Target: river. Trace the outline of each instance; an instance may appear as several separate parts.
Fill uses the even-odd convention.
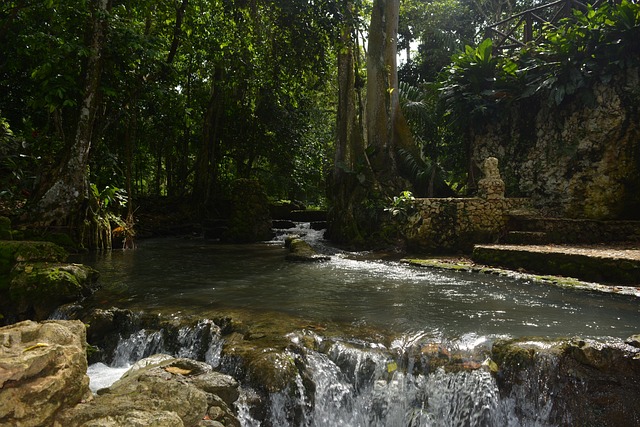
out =
[[[450,348],[468,350],[489,345],[498,338],[537,337],[555,338],[576,336],[606,340],[623,339],[640,331],[639,305],[636,297],[564,288],[521,278],[452,271],[439,271],[376,259],[367,253],[349,253],[328,247],[321,239],[321,234],[305,227],[303,231],[312,244],[332,257],[328,262],[310,263],[286,262],[282,239],[251,245],[227,245],[189,237],[141,240],[136,250],[83,255],[79,260],[100,270],[102,288],[91,298],[90,305],[105,308],[114,306],[140,311],[153,311],[175,316],[194,316],[205,319],[216,313],[237,312],[249,313],[257,318],[272,317],[301,318],[304,324],[344,328],[344,342],[337,340],[331,350],[307,355],[305,362],[316,379],[314,404],[296,424],[305,425],[416,425],[552,425],[538,415],[522,416],[523,408],[515,410],[512,401],[499,400],[490,375],[479,371],[451,376],[441,372],[422,376],[406,371],[380,384],[385,369],[389,372],[389,357],[375,350],[407,345],[418,340],[443,343]],[[90,368],[94,389],[107,384],[141,353],[132,354],[132,340],[139,337],[123,337],[121,348],[127,353],[111,366],[95,365]],[[350,364],[356,371],[366,359],[377,368],[367,387],[359,387],[342,372],[337,359],[352,357]],[[285,396],[271,396],[269,421],[265,425],[285,425],[293,422],[279,409]],[[368,337],[377,336],[379,342],[370,339],[358,348],[343,345],[359,330],[367,330]],[[238,404],[244,426],[262,425],[250,415],[249,403]],[[371,419],[371,402],[386,395],[384,416]],[[473,408],[483,402],[472,416],[460,409],[456,399],[468,400]],[[416,403],[429,400],[429,410],[416,411]],[[212,357],[215,365],[221,362],[218,354]],[[404,396],[398,401],[398,386]],[[456,397],[443,398],[443,392]]]

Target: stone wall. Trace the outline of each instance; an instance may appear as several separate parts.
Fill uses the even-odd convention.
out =
[[[472,249],[474,243],[491,243],[504,233],[508,220],[508,213],[517,210],[528,208],[530,203],[528,199],[520,198],[486,199],[482,198],[448,198],[440,199],[415,199],[415,212],[408,218],[405,230],[405,236],[409,249],[420,252],[435,253],[457,252],[461,251],[468,252]]]
[[[474,243],[491,243],[506,231],[510,212],[529,209],[530,201],[524,198],[504,198],[505,184],[502,179],[498,167],[498,159],[490,156],[483,161],[482,168],[484,176],[478,183],[478,194],[482,197],[470,198],[429,198],[415,199],[411,211],[400,228],[410,250],[430,253],[437,252],[445,252],[472,251]]]
[[[472,137],[474,162],[478,163],[490,155],[500,159],[508,193],[531,197],[534,206],[551,215],[575,218],[604,219],[640,219],[640,90],[640,77],[638,68],[623,71],[606,85],[599,82],[583,90],[580,96],[566,97],[559,106],[549,104],[545,93],[539,99],[529,98],[512,104],[505,115],[493,118],[480,131],[476,130]]]

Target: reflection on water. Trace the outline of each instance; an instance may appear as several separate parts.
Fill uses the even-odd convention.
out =
[[[309,264],[287,262],[284,258],[286,253],[279,242],[250,245],[224,245],[196,239],[167,238],[141,241],[136,250],[84,256],[77,261],[92,265],[100,271],[102,288],[93,298],[96,306],[141,309],[163,309],[194,315],[225,309],[239,309],[301,316],[312,322],[331,322],[382,328],[401,333],[423,331],[446,339],[491,336],[542,336],[627,337],[640,331],[639,305],[634,297],[572,290],[510,278],[462,272],[445,272],[416,268],[393,262],[354,259],[344,253],[334,253],[330,262]]]

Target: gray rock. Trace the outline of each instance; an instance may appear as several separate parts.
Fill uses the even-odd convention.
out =
[[[209,414],[212,406],[222,406],[220,419],[229,421],[224,425],[236,425],[237,419],[226,404],[216,405],[216,399],[222,399],[211,392],[213,390],[231,401],[238,396],[238,384],[233,379],[222,374],[215,374],[211,366],[205,363],[183,358],[172,358],[165,355],[154,355],[137,363],[109,388],[101,390],[99,395],[92,401],[67,411],[57,419],[57,426],[108,426],[115,425],[129,427],[148,425],[185,426],[197,426],[210,418]]]
[[[80,321],[65,321],[59,320],[40,323],[26,321],[0,328],[0,425],[36,426],[51,425],[56,413],[74,406],[84,399],[90,398],[89,379],[86,373],[87,369],[85,327]]]

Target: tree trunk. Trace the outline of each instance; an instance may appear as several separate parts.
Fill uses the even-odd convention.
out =
[[[398,147],[413,151],[417,150],[408,127],[400,108],[398,88],[397,63],[397,36],[399,13],[399,0],[374,0],[369,35],[367,66],[367,105],[366,109],[367,143],[369,158],[381,192],[388,196],[407,190],[410,185],[406,180],[401,179],[397,151]]]
[[[358,120],[359,103],[357,102],[356,83],[356,65],[354,47],[353,4],[349,1],[345,1],[345,21],[341,30],[340,50],[338,54],[338,100],[336,134],[336,147],[329,199],[331,205],[327,235],[331,240],[341,243],[349,243],[363,238],[356,207],[364,197],[364,186],[366,179],[371,177],[370,171],[366,166],[362,128]]]
[[[219,146],[218,135],[223,106],[223,100],[221,83],[223,76],[223,72],[220,67],[216,67],[212,83],[208,105],[204,116],[203,133],[203,139],[197,156],[195,169],[194,188],[192,197],[195,204],[201,207],[205,206],[209,202],[217,181],[218,169]]]
[[[408,126],[400,109],[397,72],[397,35],[399,11],[399,0],[375,0],[372,11],[367,58],[366,114],[356,108],[356,90],[354,44],[352,27],[343,29],[341,51],[338,57],[339,75],[339,99],[335,166],[332,191],[330,195],[331,208],[329,218],[328,237],[335,241],[355,245],[387,242],[393,236],[384,234],[382,207],[390,197],[410,188],[410,183],[401,177],[398,156],[399,147],[412,152],[417,151]],[[365,149],[361,121],[364,114],[367,140]],[[351,2],[346,0],[347,9],[351,10]]]
[[[84,209],[87,205],[89,184],[88,179],[88,167],[90,151],[92,144],[92,133],[95,115],[98,105],[98,91],[101,74],[102,54],[107,24],[108,0],[92,0],[90,4],[92,14],[91,45],[86,69],[82,103],[80,109],[75,138],[67,148],[62,161],[55,171],[51,181],[41,183],[40,188],[37,192],[32,211],[39,223],[45,227],[54,226],[68,227],[71,234],[79,238],[80,233],[80,227],[85,215]]]

